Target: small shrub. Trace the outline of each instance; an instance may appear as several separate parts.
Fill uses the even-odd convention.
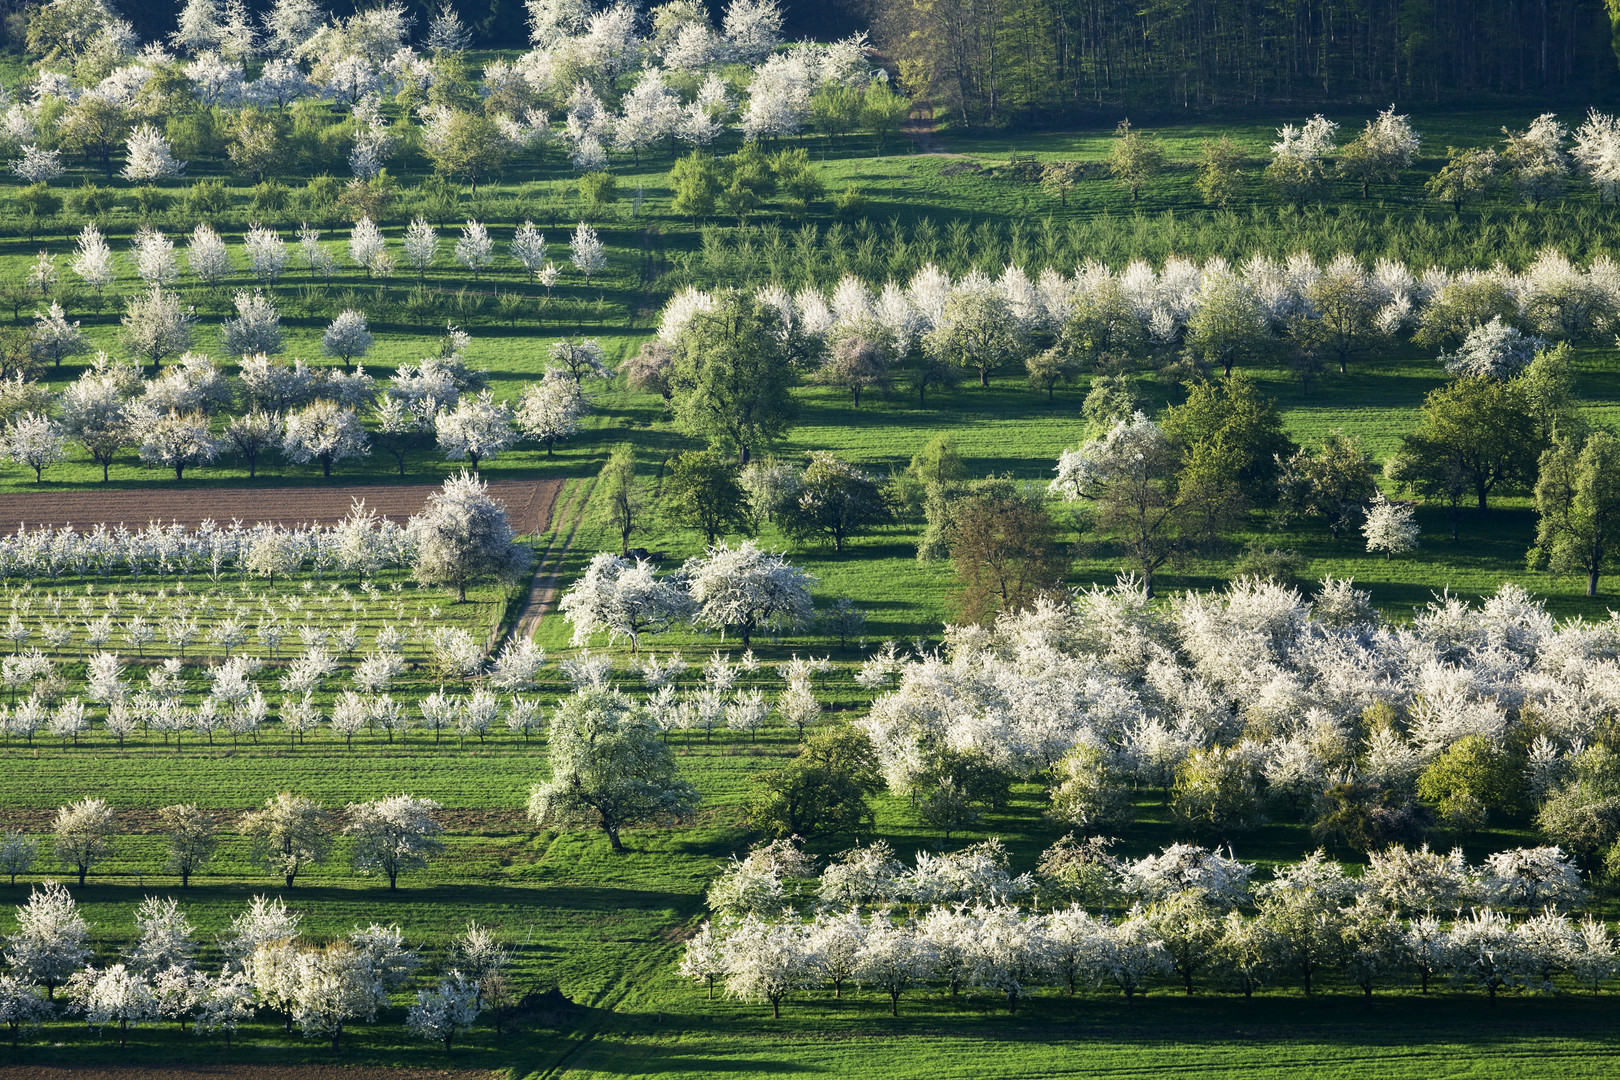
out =
[[[1309,562],[1294,549],[1268,548],[1263,543],[1251,542],[1237,560],[1234,567],[1234,577],[1253,577],[1263,579],[1269,578],[1284,583],[1301,578]]]
[[[231,203],[230,192],[222,181],[216,179],[195,181],[188,190],[185,199],[186,210],[193,217],[204,219],[214,219],[228,211]]]
[[[252,210],[255,216],[261,218],[279,216],[287,207],[290,196],[289,190],[280,180],[268,179],[254,186],[252,197]]]

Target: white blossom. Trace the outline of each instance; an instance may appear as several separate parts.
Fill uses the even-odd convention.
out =
[[[607,265],[605,246],[592,227],[580,222],[569,241],[570,253],[570,260],[576,269],[583,274],[588,284],[592,276],[604,270]]]
[[[122,175],[125,179],[135,182],[171,179],[183,174],[186,163],[174,158],[167,137],[150,124],[141,124],[131,131],[126,145],[127,159]]]
[[[22,146],[22,157],[9,162],[9,166],[16,175],[30,183],[46,183],[59,178],[65,174],[65,168],[60,161],[60,151],[56,149],[44,150],[33,144]]]
[[[493,261],[493,243],[485,226],[479,222],[469,220],[463,228],[460,237],[454,245],[454,254],[457,261],[473,272],[476,279]]]

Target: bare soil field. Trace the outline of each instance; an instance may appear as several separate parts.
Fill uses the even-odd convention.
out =
[[[72,525],[82,530],[100,523],[138,528],[155,521],[195,527],[207,518],[224,525],[237,518],[247,524],[270,522],[293,525],[315,522],[330,524],[345,516],[357,498],[380,515],[400,523],[421,509],[438,485],[406,484],[315,487],[171,490],[113,490],[0,494],[0,533],[13,533],[21,524],[28,527]],[[490,493],[506,503],[511,524],[518,535],[534,535],[547,528],[553,503],[563,483],[559,479],[490,481]]]

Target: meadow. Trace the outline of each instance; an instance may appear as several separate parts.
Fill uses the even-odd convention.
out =
[[[725,861],[756,838],[743,813],[755,773],[782,765],[797,749],[792,734],[775,726],[756,737],[672,735],[678,762],[705,799],[699,815],[677,828],[633,830],[620,857],[599,834],[536,830],[522,815],[528,787],[545,772],[546,742],[499,733],[482,742],[319,738],[289,746],[273,728],[241,745],[115,744],[98,731],[75,745],[0,746],[0,826],[40,833],[65,799],[95,793],[115,805],[129,833],[78,896],[108,957],[129,941],[131,907],[151,892],[179,895],[209,943],[254,893],[282,894],[318,940],[374,919],[399,922],[433,970],[469,918],[493,927],[516,948],[525,1003],[504,1034],[484,1023],[450,1054],[406,1039],[402,996],[379,1024],[346,1033],[344,1063],[506,1071],[516,1077],[851,1075],[894,1078],[1087,1075],[1564,1077],[1596,1074],[1616,1050],[1607,995],[1515,996],[1487,1009],[1482,998],[1401,988],[1364,1005],[1356,988],[1334,981],[1315,996],[1274,988],[1253,1001],[1208,991],[1187,999],[1167,986],[1130,1005],[1110,994],[1039,994],[1010,1016],[990,998],[913,993],[893,1020],[880,993],[798,994],[774,1023],[763,1005],[713,1000],[674,973],[681,943],[704,916],[703,890]],[[1017,261],[1031,271],[1100,259],[1351,253],[1453,267],[1526,264],[1547,244],[1583,261],[1620,241],[1620,210],[1582,189],[1533,210],[1497,193],[1455,212],[1422,194],[1447,145],[1483,145],[1530,121],[1524,111],[1412,112],[1425,149],[1398,185],[1377,187],[1366,201],[1347,183],[1304,211],[1282,204],[1257,177],[1277,121],[1202,122],[1158,128],[1173,163],[1135,199],[1105,174],[1110,130],[927,134],[925,146],[856,135],[800,138],[831,193],[856,186],[864,203],[851,213],[818,202],[799,218],[772,202],[747,221],[694,222],[672,211],[668,150],[614,163],[621,199],[592,208],[557,149],[529,156],[436,216],[446,249],[421,283],[404,269],[379,282],[347,261],[347,221],[315,221],[341,270],[326,282],[296,267],[268,288],[282,311],[287,353],[321,365],[319,335],[337,309],[365,309],[378,342],[364,363],[377,376],[437,352],[446,322],[473,334],[469,358],[504,400],[541,375],[556,341],[594,336],[621,362],[652,334],[665,298],[685,285],[834,283],[848,270],[878,281],[935,261],[955,274]],[[1013,371],[918,402],[899,390],[852,402],[828,387],[799,386],[800,423],[771,451],[786,461],[827,449],[886,476],[940,433],[954,438],[971,472],[1045,484],[1060,451],[1079,442],[1086,378],[1048,399]],[[330,807],[403,790],[444,804],[449,850],[393,893],[347,869],[345,845],[288,891],[251,865],[245,840],[228,831],[217,861],[185,894],[163,873],[151,811],[190,798],[231,818],[279,790],[301,791]],[[1303,578],[1353,577],[1386,616],[1400,621],[1442,589],[1475,598],[1511,580],[1546,598],[1555,615],[1604,619],[1612,598],[1524,568],[1536,518],[1524,491],[1495,499],[1488,517],[1466,512],[1454,543],[1442,508],[1419,507],[1423,545],[1391,562],[1313,523],[1280,529],[1258,514],[1230,538],[1232,551],[1165,571],[1164,592],[1222,586],[1246,542],[1297,549],[1309,562]],[[951,567],[914,558],[921,521],[901,521],[856,538],[843,553],[794,545],[769,525],[759,539],[815,575],[818,607],[847,596],[867,616],[862,640],[843,645],[819,627],[755,645],[766,668],[740,685],[774,688],[770,665],[807,650],[836,662],[816,688],[833,717],[858,715],[871,698],[852,678],[860,659],[884,640],[935,645],[951,612]],[[672,455],[697,444],[677,431],[657,397],[631,392],[619,378],[586,384],[595,406],[581,433],[550,454],[526,444],[483,464],[488,478],[565,477],[548,530],[533,540],[565,587],[597,551],[616,545],[592,483],[613,446],[629,442],[650,494]],[[1432,354],[1402,343],[1360,357],[1305,391],[1272,359],[1239,363],[1278,404],[1291,437],[1303,443],[1343,429],[1381,459],[1393,450],[1445,373]],[[137,1031],[128,1050],[59,1020],[13,1056],[18,1063],[326,1062],[327,1052],[265,1018],[244,1027],[233,1049],[164,1027]],[[230,205],[211,217],[234,249],[251,220],[296,233],[300,178],[289,175],[285,210],[254,209],[252,187],[205,155],[165,189],[171,205],[143,216],[128,198],[96,220],[119,252],[143,219],[178,239],[196,223],[183,198],[197,179],[222,180]],[[22,327],[41,300],[22,281],[41,248],[65,259],[86,216],[71,209],[24,227],[10,176],[0,187],[0,321]],[[561,262],[573,223],[588,220],[609,244],[609,270],[588,285],[569,272],[553,290],[528,282],[503,251],[516,225],[533,218]],[[1044,790],[1031,783],[953,844],[1000,836],[1022,870],[1064,831],[1043,817]],[[125,456],[110,473],[118,489],[326,484],[317,469],[271,465],[254,478],[229,457],[176,483]],[[1193,186],[1199,144],[1227,134],[1251,157],[1246,188],[1232,210],[1206,208]],[[468,606],[408,588],[400,619],[453,622],[481,632],[510,620],[520,593],[479,589]],[[1620,409],[1620,376],[1608,341],[1576,347],[1577,394],[1591,420],[1612,423]],[[409,146],[390,167],[403,193],[377,220],[392,243],[427,204],[425,159]],[[880,797],[873,829],[903,856],[942,844],[905,799]],[[1247,838],[1236,854],[1267,867],[1314,847],[1304,819],[1281,817]],[[60,298],[95,346],[118,354],[119,299],[69,287]],[[39,486],[22,466],[0,466],[0,491],[98,490],[101,471],[83,457],[48,470]],[[477,278],[451,263],[448,242],[466,217],[489,223],[502,259]],[[1066,207],[1010,173],[1013,156],[1086,164]],[[210,353],[232,290],[260,284],[241,270],[217,290],[179,283],[199,315],[196,347]],[[1156,796],[1142,794],[1120,853],[1145,855],[1180,835]],[[671,565],[703,544],[651,512],[631,539]],[[1530,821],[1502,816],[1469,840],[1469,856],[1535,841]],[[1068,582],[1109,584],[1121,565],[1112,551],[1081,543]],[[401,478],[391,457],[379,453],[341,466],[331,482],[386,484]],[[696,661],[738,643],[680,630],[649,645]],[[404,480],[434,483],[455,467],[426,446],[407,453]],[[552,612],[534,635],[553,657],[571,652],[569,625]],[[36,872],[0,891],[0,935],[7,932]],[[395,695],[412,701],[436,687],[415,656]],[[42,375],[58,391],[85,368],[82,355]],[[823,858],[866,836],[815,839],[809,850]],[[65,194],[100,175],[76,164],[56,189]],[[566,690],[553,665],[538,692],[548,705]],[[620,648],[615,682],[640,690]],[[113,291],[127,297],[139,286],[126,263]],[[1146,382],[1156,410],[1178,393]]]

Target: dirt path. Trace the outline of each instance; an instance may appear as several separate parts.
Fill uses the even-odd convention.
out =
[[[153,521],[196,527],[206,519],[225,526],[237,518],[247,524],[270,522],[293,525],[317,522],[330,525],[347,515],[354,500],[364,500],[368,508],[400,524],[423,507],[429,495],[441,489],[435,484],[381,484],[297,487],[47,491],[0,494],[0,532],[10,532],[25,524],[29,527],[72,525],[82,530],[101,523],[138,529]],[[560,479],[498,480],[489,482],[490,493],[506,503],[509,519],[519,535],[537,535],[548,528],[553,504],[563,483]]]
[[[938,136],[934,109],[929,99],[919,99],[915,101],[912,115],[902,124],[901,130],[914,144],[919,155],[961,157],[965,155],[948,152]]]

